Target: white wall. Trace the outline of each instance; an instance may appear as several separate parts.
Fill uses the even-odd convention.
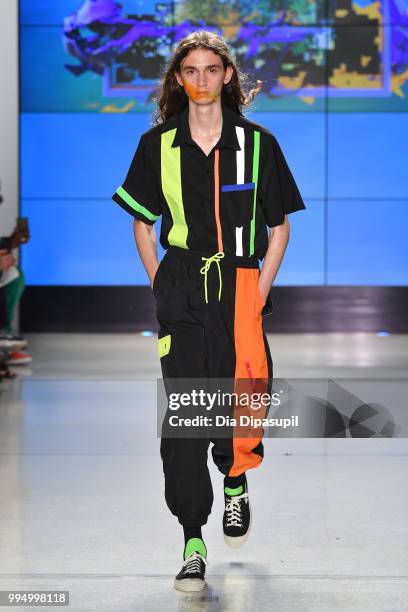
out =
[[[18,92],[18,0],[2,0],[1,5],[0,32],[0,170],[1,190],[4,200],[0,208],[0,236],[9,235],[15,227],[15,223],[18,216],[18,203],[19,199],[18,186],[18,125],[19,121]]]

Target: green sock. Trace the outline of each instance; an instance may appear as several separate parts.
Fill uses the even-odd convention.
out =
[[[207,550],[203,540],[200,538],[190,538],[187,542],[185,546],[184,553],[184,560],[194,551],[200,553],[205,559],[207,555]]]
[[[227,495],[232,496],[238,495],[244,492],[244,488],[241,484],[240,486],[236,488],[224,487],[224,490]]]

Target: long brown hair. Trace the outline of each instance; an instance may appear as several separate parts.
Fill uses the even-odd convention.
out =
[[[228,84],[223,86],[221,94],[221,101],[234,111],[243,116],[244,107],[247,111],[262,87],[262,81],[257,81],[258,86],[245,93],[244,89],[248,84],[248,76],[240,70],[225,40],[217,34],[206,30],[198,30],[192,32],[178,43],[173,55],[164,68],[163,75],[157,88],[157,96],[153,99],[157,101],[157,108],[153,114],[153,126],[165,121],[174,114],[183,110],[188,105],[188,97],[183,87],[180,87],[175,76],[175,72],[180,72],[181,62],[193,49],[202,48],[209,49],[220,56],[225,70],[229,64],[233,69],[233,74]]]

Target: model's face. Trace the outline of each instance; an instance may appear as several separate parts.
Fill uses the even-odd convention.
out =
[[[194,102],[201,105],[210,103],[220,97],[223,85],[228,83],[232,76],[234,70],[229,65],[225,71],[223,65],[221,58],[211,50],[199,48],[192,51],[182,60],[180,68],[180,73],[176,73],[176,77],[179,84],[183,86],[188,97]]]

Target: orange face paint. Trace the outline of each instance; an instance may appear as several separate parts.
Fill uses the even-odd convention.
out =
[[[220,95],[219,93],[215,93],[210,91],[207,93],[201,91],[195,86],[186,82],[183,79],[183,84],[187,95],[194,100],[199,100],[205,98],[209,99],[213,101],[217,99]]]

